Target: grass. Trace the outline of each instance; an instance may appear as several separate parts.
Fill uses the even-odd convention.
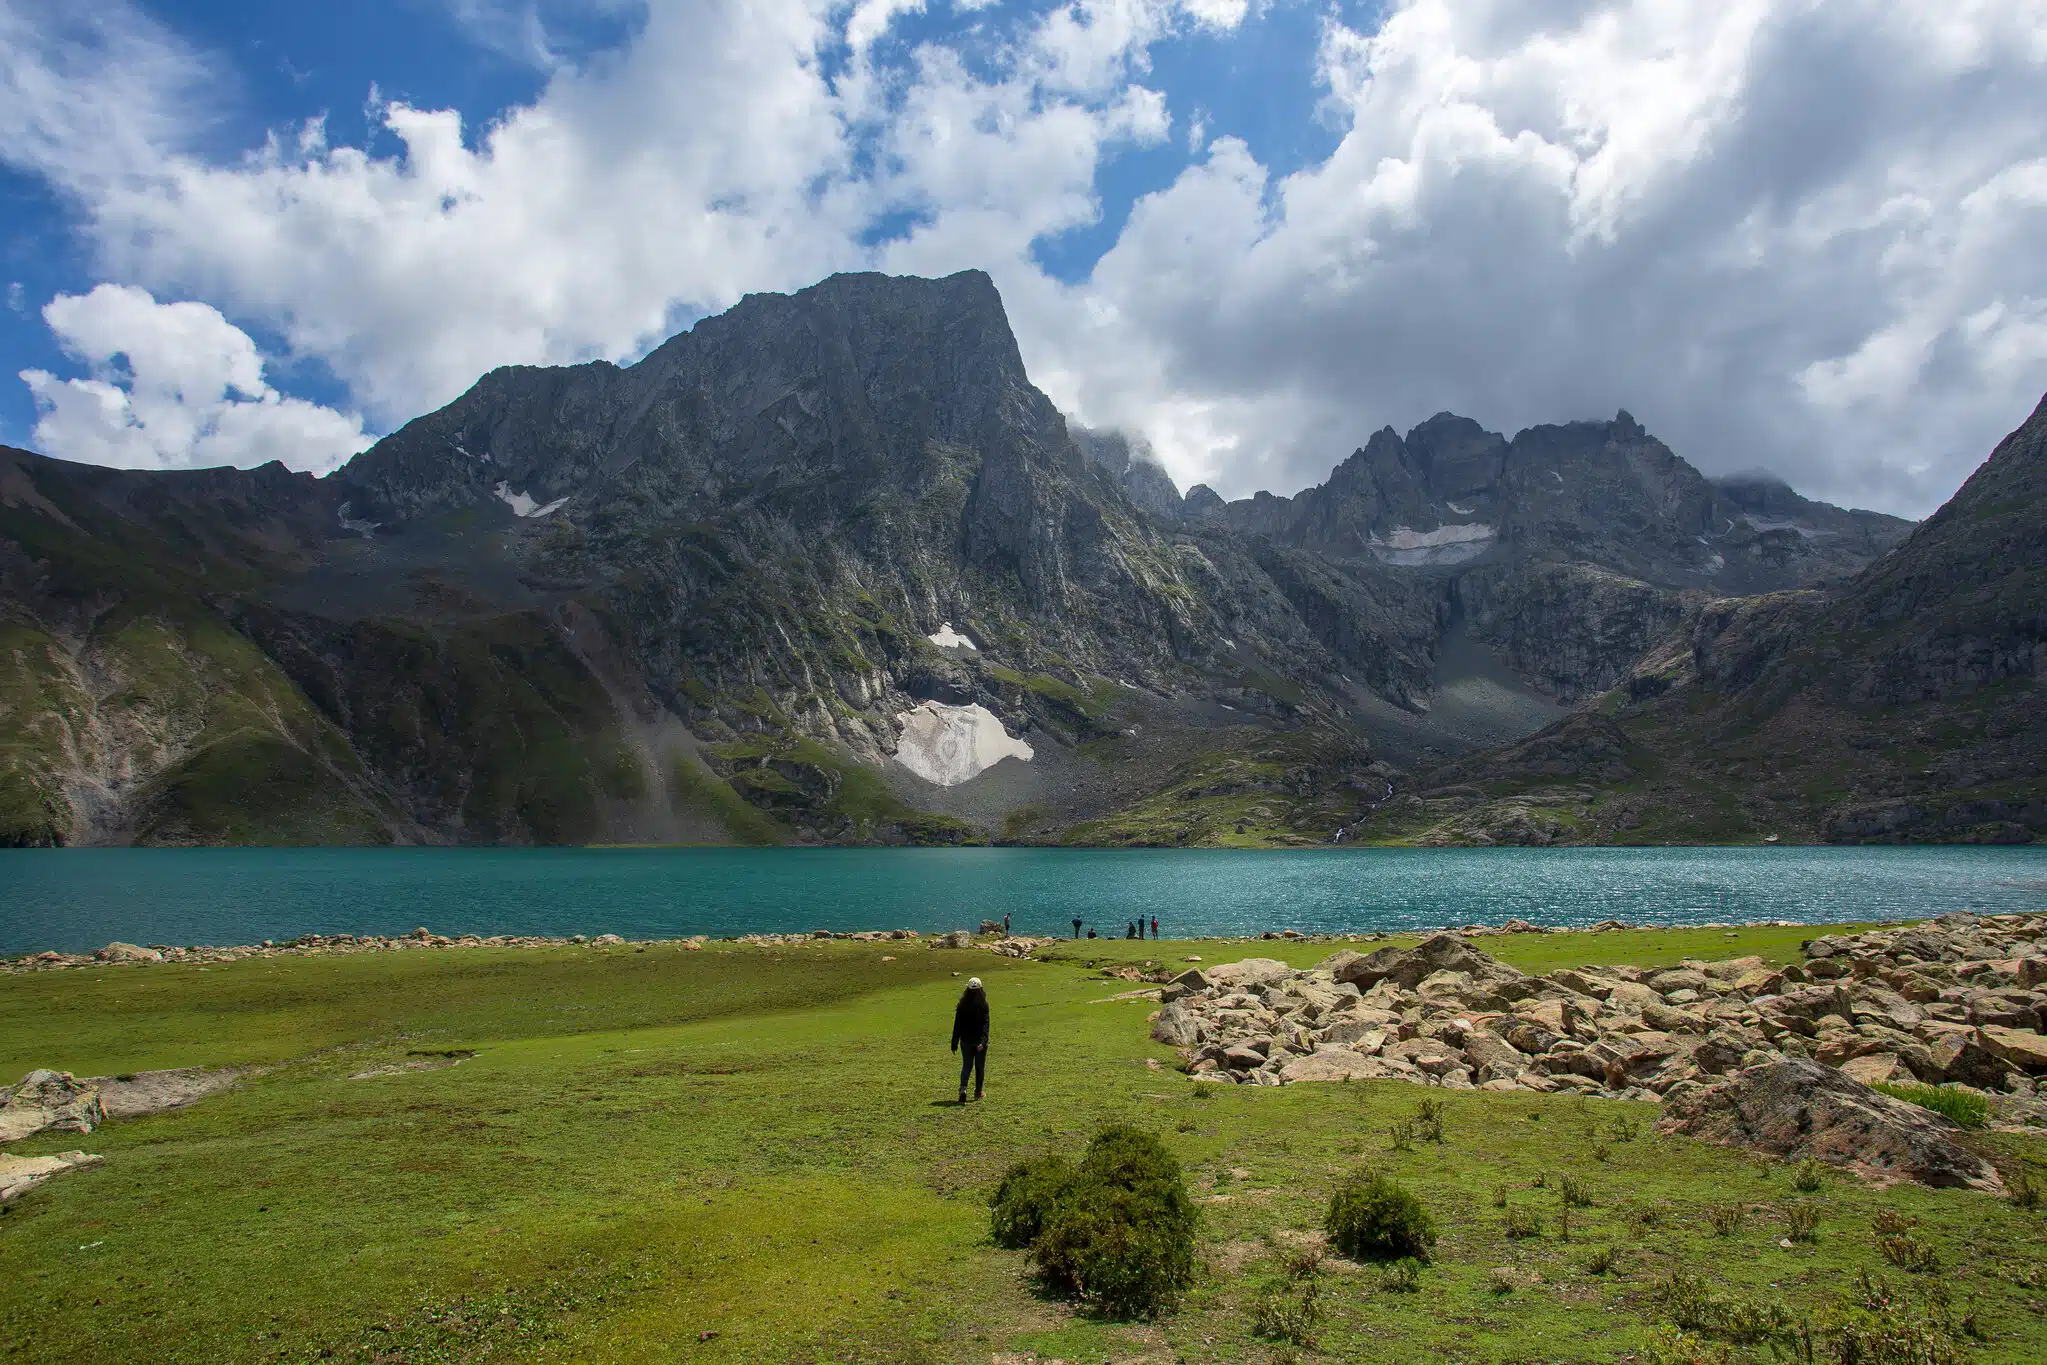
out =
[[[1321,957],[1330,945],[1117,942],[1073,945],[1048,964],[893,943],[470,951],[260,959],[205,968],[167,965],[0,978],[0,1077],[45,1065],[93,1075],[199,1063],[268,1065],[236,1090],[180,1112],[109,1124],[82,1142],[108,1162],[33,1191],[0,1220],[0,1362],[211,1361],[986,1362],[997,1353],[1077,1360],[1267,1361],[1293,1331],[1331,1361],[1618,1360],[1669,1325],[1657,1285],[1705,1276],[1725,1302],[1806,1314],[1870,1274],[1901,1275],[1868,1231],[1780,1247],[1782,1223],[1761,1216],[1721,1239],[1704,1218],[1737,1185],[1761,1208],[1790,1203],[1793,1168],[1654,1132],[1648,1107],[1533,1094],[1423,1093],[1396,1081],[1274,1088],[1196,1087],[1145,1036],[1146,1000],[1122,1000],[1080,957]],[[991,1244],[986,1199],[1002,1169],[1023,1156],[1076,1151],[1098,1126],[1120,1121],[1157,1133],[1183,1164],[1202,1211],[1198,1250],[1207,1266],[1178,1312],[1154,1322],[1117,1322],[1032,1293],[1023,1254]],[[1831,1228],[1908,1228],[1989,1338],[1969,1356],[1985,1365],[2040,1359],[2047,1329],[2032,1303],[2047,1271],[2039,1215],[1972,1192],[1873,1188],[1836,1177],[1825,1196]],[[1440,1229],[1422,1293],[1392,1292],[1377,1273],[1313,1272],[1315,1310],[1253,1311],[1274,1282],[1309,1275],[1299,1248],[1340,1181],[1365,1164],[1413,1189]],[[949,1012],[965,974],[984,977],[997,1011],[986,1102],[953,1105]],[[1572,1238],[1507,1239],[1493,1189],[1555,1221],[1557,1171],[1593,1171],[1595,1202],[1572,1210]],[[1489,942],[1528,959],[1592,960],[1610,936],[1550,936]],[[1388,1153],[1381,1134],[1439,1097],[1445,1140]],[[415,1051],[477,1050],[454,1068],[350,1079]],[[2047,1156],[2040,1141],[1989,1133],[1968,1138],[2012,1160]],[[1626,1116],[1643,1127],[1594,1168],[1588,1154]],[[1692,954],[1682,935],[1642,946],[1661,961]],[[69,1133],[19,1144],[22,1154],[81,1146]],[[1492,1293],[1494,1267],[1518,1289]]]
[[[1982,1096],[1957,1089],[1905,1084],[1878,1083],[1871,1088],[1893,1097],[1943,1115],[1965,1129],[1982,1129],[1987,1121],[1987,1102]]]

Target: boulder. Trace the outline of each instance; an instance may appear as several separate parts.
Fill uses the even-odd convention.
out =
[[[1717,1031],[1702,1040],[1692,1052],[1692,1060],[1701,1071],[1710,1075],[1718,1075],[1741,1068],[1749,1048],[1747,1041],[1737,1035]]]
[[[1479,951],[1455,935],[1437,934],[1411,949],[1384,948],[1342,966],[1335,978],[1368,989],[1386,979],[1404,989],[1413,990],[1425,979],[1439,972],[1457,972],[1475,979],[1501,980],[1518,978],[1522,973]]]
[[[590,940],[591,946],[622,946],[624,942],[622,937],[614,933],[607,933],[596,936]]]
[[[1879,1180],[1907,1178],[1936,1187],[1964,1186],[1997,1194],[2004,1188],[1995,1168],[1951,1140],[1957,1126],[1942,1116],[1884,1095],[1834,1069],[1804,1058],[1788,1058],[1742,1071],[1729,1082],[1667,1098],[1659,1129],[1723,1145],[1761,1151],[1790,1160],[1815,1158]]]
[[[2004,1090],[2014,1069],[2011,1064],[1985,1046],[1977,1037],[1978,1030],[1944,1033],[1929,1044],[1933,1063],[1947,1082],[1963,1084],[1986,1090]]]
[[[113,962],[159,962],[163,960],[161,953],[156,950],[123,942],[115,941],[96,951],[94,956],[102,961]]]
[[[1292,978],[1294,970],[1283,962],[1264,958],[1248,958],[1232,963],[1220,964],[1207,970],[1206,979],[1210,983],[1223,986],[1252,989],[1280,984]]]
[[[1190,991],[1197,991],[1207,989],[1211,982],[1198,968],[1190,968],[1172,979],[1172,984]]]
[[[2047,1072],[2047,1038],[2036,1032],[1986,1024],[1978,1030],[1982,1046],[1994,1056],[2023,1072],[2036,1075]]]
[[[1278,1078],[1285,1083],[1393,1078],[1402,1074],[1378,1058],[1363,1055],[1347,1047],[1334,1046],[1321,1048],[1306,1056],[1295,1058],[1282,1065]]]
[[[1493,1033],[1477,1029],[1466,1038],[1462,1050],[1482,1080],[1512,1079],[1528,1068],[1529,1057],[1506,1040]]]
[[[1237,1043],[1226,1048],[1221,1061],[1229,1069],[1238,1071],[1255,1069],[1263,1065],[1266,1059],[1266,1053],[1246,1043]]]
[[[1841,1063],[1838,1068],[1843,1074],[1864,1085],[1916,1083],[1916,1077],[1895,1052],[1873,1052],[1851,1058]]]
[[[1665,1002],[1661,994],[1649,986],[1638,983],[1622,982],[1613,986],[1606,997],[1607,1003],[1617,1009],[1637,1013],[1650,1006],[1664,1006]]]
[[[1710,1022],[1702,1015],[1663,1004],[1645,1005],[1641,1012],[1642,1020],[1652,1028],[1667,1033],[1705,1034],[1711,1027]]]
[[[89,1133],[105,1119],[99,1088],[68,1073],[39,1069],[28,1074],[16,1087],[0,1092],[0,1142],[12,1142],[45,1131]]]
[[[1193,1016],[1176,1004],[1167,1004],[1160,1011],[1153,1024],[1151,1035],[1155,1041],[1174,1047],[1190,1047],[1198,1045],[1202,1039],[1201,1025]]]
[[[959,949],[972,947],[972,935],[969,931],[962,929],[938,935],[933,939],[933,945],[940,948]]]
[[[0,1204],[8,1203],[35,1186],[57,1174],[100,1164],[104,1157],[79,1151],[71,1151],[49,1156],[23,1157],[0,1153]]]

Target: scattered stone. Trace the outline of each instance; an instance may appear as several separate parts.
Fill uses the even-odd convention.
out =
[[[23,1157],[0,1153],[0,1204],[8,1203],[53,1176],[67,1171],[92,1167],[103,1163],[103,1156],[77,1151],[71,1151],[49,1156]]]
[[[238,1069],[185,1068],[142,1072],[125,1077],[95,1077],[88,1082],[98,1088],[105,1117],[109,1119],[140,1117],[180,1108],[232,1087],[244,1073]]]
[[[94,956],[104,962],[162,962],[163,954],[156,950],[127,943],[115,941],[98,950]]]
[[[1658,1128],[1722,1145],[1762,1151],[1789,1160],[1818,1159],[1876,1180],[1910,1179],[1935,1187],[1963,1186],[1997,1194],[2004,1188],[1995,1168],[1951,1140],[1958,1127],[1944,1117],[1877,1092],[1833,1068],[1805,1058],[1788,1058],[1741,1072],[1732,1080],[1669,1100]]]
[[[64,1132],[89,1133],[106,1119],[99,1088],[89,1080],[79,1080],[70,1073],[39,1069],[28,1074],[16,1087],[0,1092],[0,1143],[18,1141],[42,1132]]]

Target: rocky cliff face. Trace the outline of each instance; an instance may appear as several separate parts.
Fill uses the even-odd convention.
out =
[[[2047,730],[2037,722],[2047,646],[2047,399],[1944,507],[1860,574],[1830,587],[1717,600],[1692,610],[1602,702],[1505,749],[1459,760],[1427,775],[1377,818],[1381,835],[1434,842],[1703,841],[1777,838],[1852,842],[2024,842],[2047,836]]]
[[[1658,635],[1702,616],[1713,582],[1788,583],[1871,550],[1890,529],[1786,493],[1717,490],[1627,419],[1497,436],[1453,416],[1375,438],[1315,491],[1230,505],[1199,487],[1183,498],[1144,449],[1118,434],[1073,429],[1028,379],[992,283],[973,271],[938,281],[840,275],[794,295],[754,295],[629,365],[499,369],[322,481],[270,469],[150,475],[81,468],[13,451],[0,464],[0,838],[10,842],[573,841],[593,839],[936,841],[1110,830],[1117,841],[1323,842],[1385,794],[1373,737],[1399,730],[1417,751],[1463,752],[1472,741],[1430,719],[1459,683],[1451,637],[1503,659],[1527,688],[1571,699],[1627,676]],[[1811,526],[1784,543],[1822,548],[1778,566],[1727,513]]]

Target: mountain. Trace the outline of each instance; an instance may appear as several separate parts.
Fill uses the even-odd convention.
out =
[[[1716,600],[1660,645],[1608,696],[1527,739],[1426,772],[1373,818],[1369,835],[1427,842],[1705,842],[1764,838],[1843,842],[2027,842],[2047,836],[2047,734],[2039,689],[2047,670],[2047,397],[1946,504],[1892,551],[1833,587]],[[1798,510],[1782,490],[1768,490],[1776,514]]]
[[[843,274],[792,295],[752,295],[627,366],[505,367],[318,481],[280,468],[131,474],[0,450],[0,834],[10,843],[487,842],[953,842],[994,838],[1112,843],[1323,843],[1382,801],[1401,770],[1529,734],[1632,670],[1661,636],[1705,617],[1720,582],[1785,589],[1858,568],[1907,527],[1891,519],[1712,485],[1625,417],[1499,437],[1446,414],[1401,437],[1383,431],[1317,490],[1228,504],[1199,488],[1182,497],[1141,441],[1071,425],[1029,381],[993,282],[970,271],[938,281]]]

